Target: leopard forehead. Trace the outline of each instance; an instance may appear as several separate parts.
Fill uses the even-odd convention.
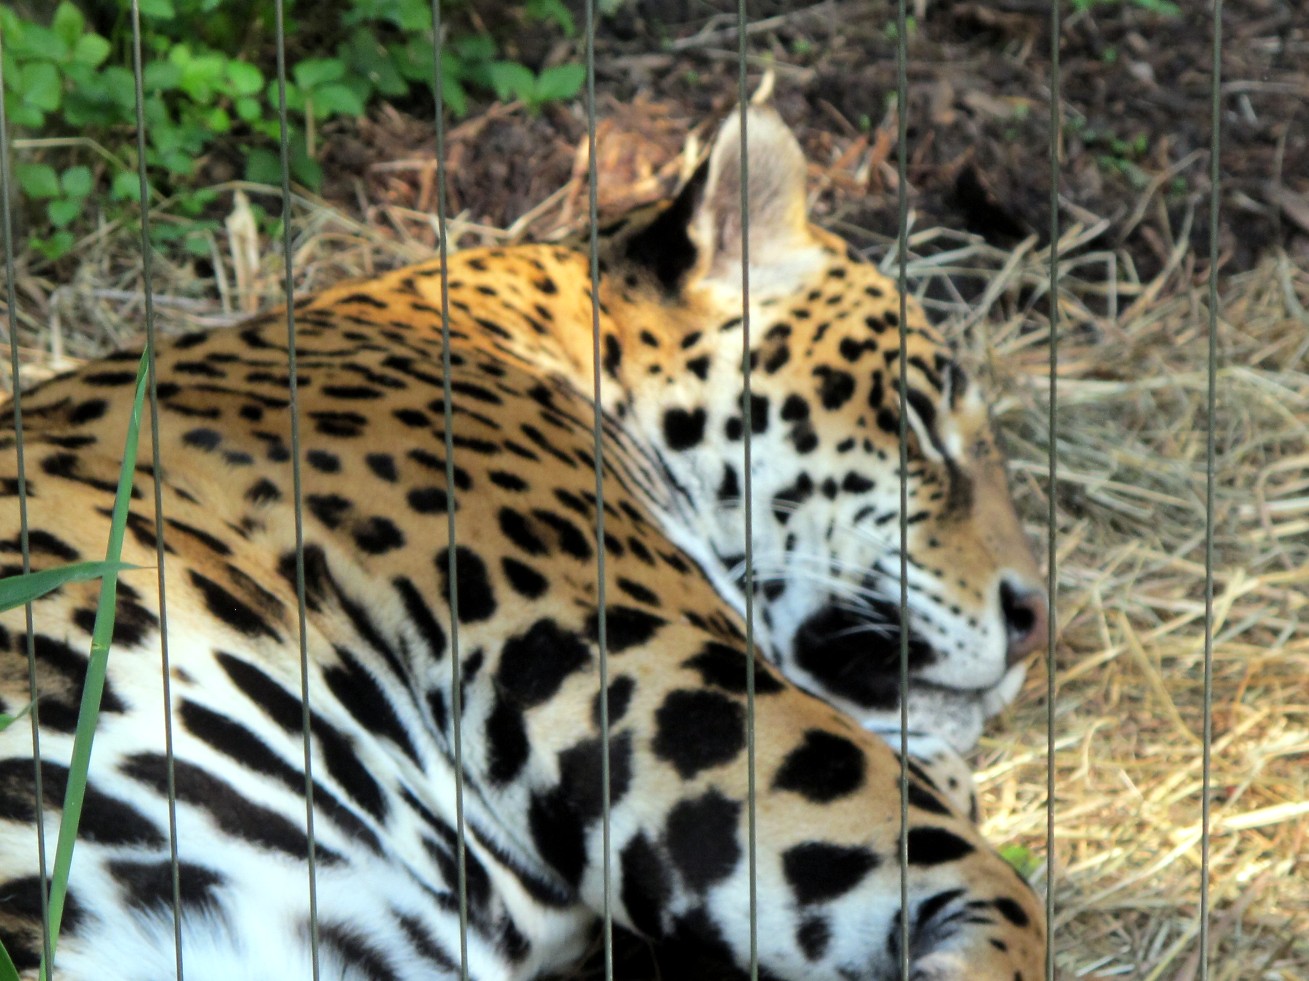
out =
[[[967,473],[974,459],[994,453],[985,397],[956,359],[952,345],[930,324],[916,298],[903,296],[891,279],[839,240],[811,228],[816,247],[802,276],[791,275],[785,292],[763,288],[749,298],[691,289],[674,307],[666,297],[654,296],[631,271],[621,271],[601,289],[616,329],[603,337],[606,370],[636,393],[618,412],[645,411],[659,417],[654,436],[672,453],[702,450],[719,453],[725,461],[741,458],[747,437],[771,447],[769,472],[803,474],[817,482],[838,483],[852,469],[862,472],[846,483],[859,485],[881,473],[889,477],[898,459],[902,401],[906,406],[909,461]]]

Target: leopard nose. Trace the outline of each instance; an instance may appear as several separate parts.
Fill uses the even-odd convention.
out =
[[[1044,590],[1020,583],[1006,580],[1002,582],[1000,589],[1000,604],[1006,631],[1007,644],[1006,657],[1007,663],[1012,666],[1046,645],[1049,619],[1047,596]]]

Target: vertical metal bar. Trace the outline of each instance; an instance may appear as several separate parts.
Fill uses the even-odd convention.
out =
[[[898,351],[899,549],[899,604],[900,768],[899,781],[900,801],[898,852],[900,875],[899,955],[901,977],[910,977],[910,923],[908,873],[908,767],[909,629],[908,606],[908,488],[907,305],[907,235],[908,213],[907,145],[908,90],[907,73],[907,13],[905,0],[897,0],[897,212]]]
[[[303,757],[304,763],[309,908],[312,979],[319,981],[319,928],[317,910],[316,849],[314,829],[314,785],[312,771],[312,752],[305,577],[302,474],[294,300],[291,212],[289,130],[286,91],[287,70],[286,65],[284,0],[275,0],[276,53],[283,226],[284,289],[286,299],[287,359],[288,364],[295,538],[295,583],[297,599],[299,656],[301,673]]]
[[[1057,629],[1056,597],[1057,585],[1057,441],[1059,294],[1058,252],[1060,239],[1059,160],[1062,130],[1060,60],[1061,0],[1051,3],[1050,145],[1049,150],[1050,180],[1050,269],[1049,358],[1047,534],[1047,594],[1048,598],[1046,722],[1047,726],[1046,823],[1047,882],[1045,899],[1047,928],[1052,930],[1055,914],[1055,722],[1056,680],[1055,644]],[[1055,981],[1055,964],[1053,935],[1047,938],[1045,972],[1046,981]]]
[[[1212,752],[1214,556],[1216,434],[1215,418],[1218,357],[1218,274],[1221,189],[1220,150],[1221,146],[1222,0],[1214,0],[1212,23],[1210,179],[1208,322],[1206,471],[1205,522],[1205,601],[1203,679],[1203,726],[1201,828],[1201,876],[1199,938],[1199,980],[1207,981],[1209,975],[1210,859]]]
[[[3,219],[0,223],[4,247],[11,372],[13,386],[12,409],[15,430],[17,490],[20,525],[19,535],[23,574],[31,572],[21,388],[19,384],[18,325],[11,207],[12,195],[10,154],[4,98],[3,51],[4,35],[0,29],[0,213]],[[30,702],[29,717],[33,750],[34,794],[42,932],[43,962],[51,972],[53,964],[53,943],[49,927],[48,869],[44,822],[44,796],[41,760],[38,694],[35,652],[33,604],[29,601],[25,606],[26,647]]]
[[[752,483],[752,419],[750,285],[750,223],[748,177],[748,98],[746,65],[747,43],[746,0],[737,0],[738,53],[738,108],[740,123],[740,170],[742,329],[742,358],[743,388],[741,402],[743,443],[744,547],[745,562],[744,591],[746,658],[746,697],[747,791],[749,955],[749,972],[751,981],[758,981],[757,806],[755,724],[755,695],[754,587]]]
[[[606,566],[602,431],[602,366],[600,322],[598,235],[598,170],[596,158],[595,45],[595,1],[586,0],[586,96],[587,102],[589,245],[593,355],[593,429],[596,508],[597,580],[599,671],[599,723],[601,731],[601,767],[603,910],[604,969],[606,981],[613,981],[613,957],[611,875],[610,737],[609,733]]]
[[[155,519],[155,536],[164,730],[175,965],[176,981],[182,981],[184,974],[182,943],[180,870],[178,857],[175,770],[167,606],[165,578],[166,561],[157,385],[156,338],[152,284],[153,280],[152,249],[149,234],[150,207],[146,160],[142,41],[139,0],[131,0],[133,62],[136,108],[136,137],[141,218],[141,242],[146,344],[148,355],[148,378]]]
[[[462,738],[462,706],[456,544],[456,513],[451,379],[452,363],[450,346],[447,199],[443,89],[442,28],[439,0],[432,0],[436,161],[438,182],[437,195],[438,244],[440,264],[443,417],[448,542],[447,575],[449,587],[451,674],[451,719],[455,780],[456,828],[456,852],[460,937],[460,978],[468,980],[468,917]]]

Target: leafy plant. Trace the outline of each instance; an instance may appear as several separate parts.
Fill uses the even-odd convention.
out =
[[[573,63],[553,66],[536,75],[522,65],[511,61],[496,61],[488,68],[491,85],[500,100],[517,99],[522,101],[530,111],[537,112],[543,104],[573,97],[578,93],[586,77],[585,66]]]
[[[33,236],[29,244],[48,258],[56,258],[70,250],[74,237],[68,226],[81,214],[93,187],[92,175],[88,167],[80,165],[69,167],[59,174],[48,164],[34,163],[17,166],[16,174],[19,187],[30,200],[45,202],[45,210],[51,233],[47,236]]]
[[[139,194],[135,141],[136,83],[131,67],[131,21],[106,4],[88,8],[104,15],[93,23],[72,0],[61,0],[47,27],[0,5],[6,111],[13,125],[66,143],[16,167],[20,191],[34,217],[30,246],[48,260],[69,254],[94,202],[111,220],[131,219]],[[146,166],[152,178],[151,196],[167,195],[182,223],[158,223],[151,229],[157,245],[177,239],[183,247],[203,253],[216,222],[204,220],[211,198],[196,187],[201,163],[214,156],[236,157],[247,179],[271,184],[281,180],[279,94],[273,65],[269,5],[251,0],[142,0],[143,111],[146,127]],[[324,177],[316,157],[317,135],[330,120],[362,116],[380,98],[428,111],[435,57],[430,0],[343,0],[330,17],[302,0],[298,8],[289,1],[288,38],[314,37],[314,49],[294,53],[286,88],[290,168],[293,179],[316,190]],[[557,65],[538,72],[502,56],[496,39],[485,34],[456,32],[442,48],[443,91],[447,108],[457,116],[467,113],[474,90],[522,100],[530,110],[577,95],[585,76],[580,64]],[[577,27],[563,0],[522,0],[514,20],[573,36]],[[93,161],[75,144],[103,149]],[[445,0],[456,14],[468,0]]]

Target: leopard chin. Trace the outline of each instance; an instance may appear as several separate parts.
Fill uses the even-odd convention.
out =
[[[784,670],[805,681],[807,689],[856,718],[867,730],[881,733],[898,730],[901,724],[901,657],[907,652],[909,680],[908,711],[909,730],[938,734],[960,753],[974,748],[988,719],[1004,710],[1017,697],[1027,670],[1022,662],[1003,670],[995,684],[980,686],[953,685],[923,678],[924,669],[941,664],[944,656],[910,626],[904,652],[898,605],[881,602],[873,609],[854,612],[831,604],[807,618],[793,636]]]

